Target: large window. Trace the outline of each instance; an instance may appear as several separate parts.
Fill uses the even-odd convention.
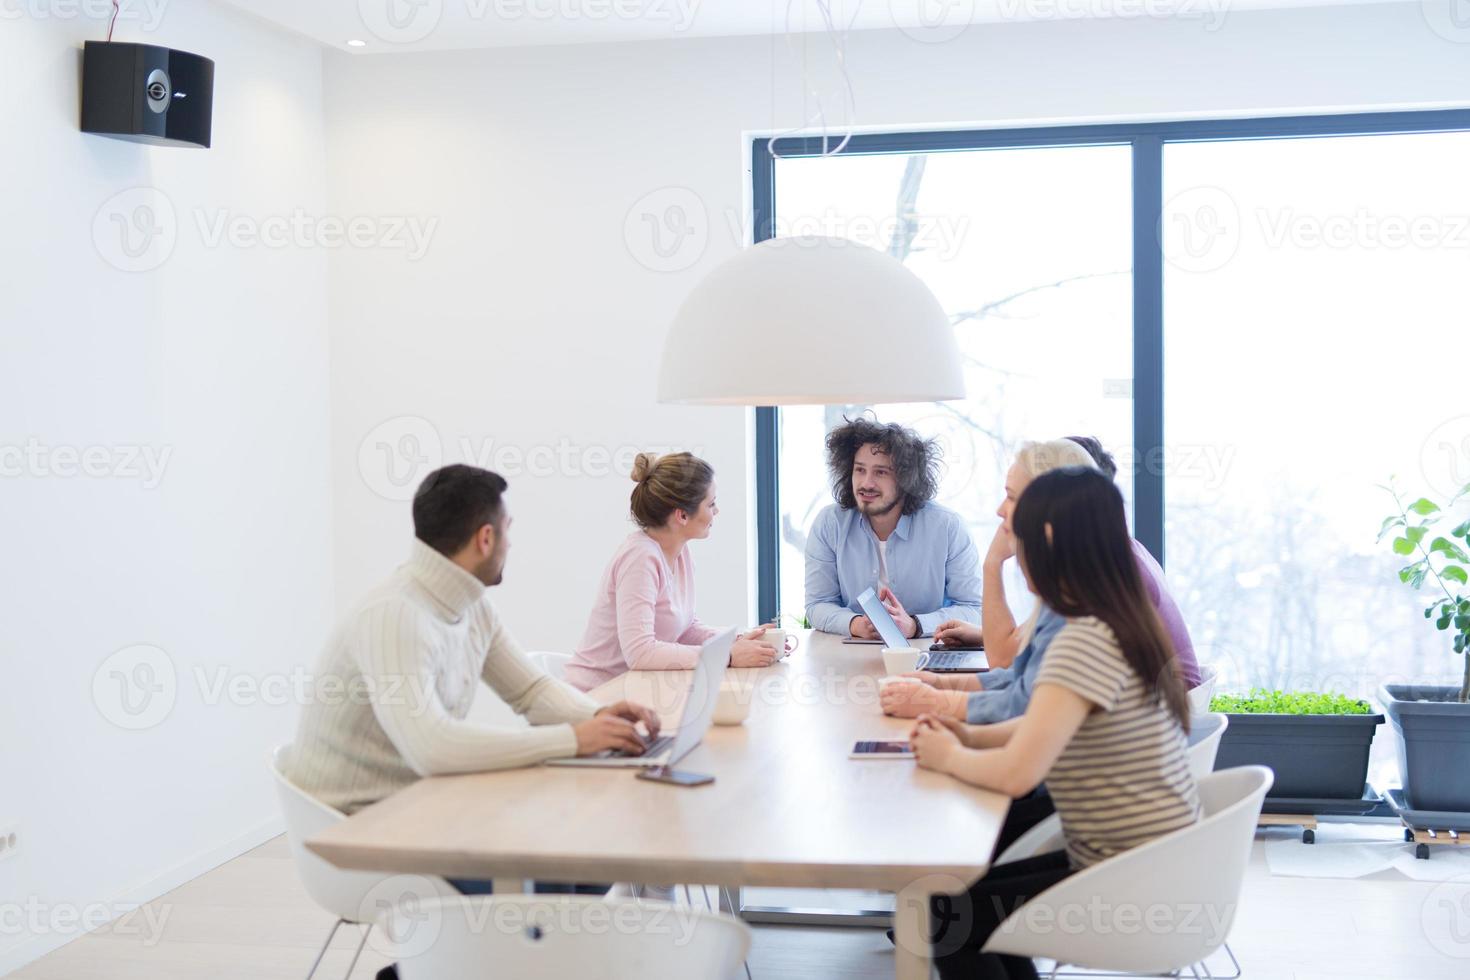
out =
[[[1460,665],[1421,614],[1427,602],[1398,583],[1396,558],[1374,536],[1393,502],[1379,486],[1395,477],[1408,494],[1444,494],[1470,480],[1470,411],[1458,367],[1470,332],[1464,290],[1470,277],[1470,112],[1448,112],[855,137],[847,154],[823,159],[816,141],[781,140],[774,161],[755,146],[757,234],[839,233],[888,250],[927,281],[951,316],[965,361],[969,394],[966,402],[877,407],[880,417],[909,423],[944,442],[949,466],[942,501],[965,515],[982,551],[993,532],[1004,464],[1020,439],[1096,434],[1126,463],[1120,480],[1144,542],[1162,555],[1203,660],[1221,666],[1224,687],[1328,688],[1362,696],[1394,676],[1451,683]],[[760,411],[762,612],[801,612],[802,544],[812,518],[830,499],[820,443],[827,428],[863,405]]]
[[[1338,690],[1365,697],[1386,679],[1453,683],[1460,667],[1445,638],[1424,621],[1422,600],[1396,581],[1400,560],[1374,537],[1394,501],[1380,486],[1394,477],[1409,497],[1447,495],[1470,480],[1470,402],[1455,366],[1470,334],[1466,291],[1470,269],[1470,132],[1178,144],[1164,147],[1165,419],[1171,465],[1165,474],[1167,570],[1203,658],[1220,665],[1226,686]]]
[[[1018,443],[1039,433],[1094,433],[1122,452],[1131,444],[1131,205],[1129,148],[1123,145],[800,158],[775,161],[777,234],[809,232],[847,236],[895,255],[929,284],[950,316],[965,364],[967,401],[880,406],[880,419],[901,422],[940,440],[946,465],[940,502],[962,514],[982,551],[996,529],[1006,467]],[[807,530],[818,511],[833,501],[822,448],[825,432],[868,405],[791,408],[780,413],[781,609],[799,615],[803,607],[803,557]],[[1030,600],[1018,581],[1009,591],[1024,616]],[[881,351],[875,351],[874,370],[882,370]]]

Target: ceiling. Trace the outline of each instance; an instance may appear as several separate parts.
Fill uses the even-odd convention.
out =
[[[1104,17],[1135,19],[1164,16],[1200,22],[1202,29],[1219,30],[1230,16],[1242,10],[1365,3],[1375,0],[828,0],[588,0],[224,0],[235,7],[341,50],[372,53],[766,34],[823,30],[822,7],[830,7],[835,22],[857,29],[900,29],[921,41],[942,42],[963,33],[971,24]],[[361,47],[348,47],[349,39],[365,42]]]

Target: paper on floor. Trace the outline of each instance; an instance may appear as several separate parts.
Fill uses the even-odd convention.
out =
[[[1265,857],[1270,873],[1279,876],[1321,878],[1357,878],[1392,869],[1416,881],[1445,881],[1470,876],[1470,847],[1432,846],[1430,860],[1420,860],[1414,857],[1414,845],[1403,841],[1401,825],[1323,823],[1316,829],[1316,843],[1309,845],[1301,843],[1300,832],[1273,828],[1266,832]]]

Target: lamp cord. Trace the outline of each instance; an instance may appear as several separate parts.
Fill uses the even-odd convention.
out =
[[[112,0],[112,5],[113,11],[110,21],[106,40],[110,43],[112,41],[115,24],[120,11],[120,5],[119,0]]]
[[[801,59],[804,95],[809,95],[815,104],[815,110],[798,126],[775,134],[766,144],[770,157],[779,159],[775,146],[777,139],[804,131],[815,121],[820,125],[823,149],[821,156],[825,157],[839,154],[852,138],[856,113],[855,91],[846,60],[848,35],[860,9],[859,4],[845,25],[839,30],[832,13],[830,0],[813,0],[813,4],[821,15],[825,34],[832,44],[835,61],[842,78],[846,107],[846,133],[837,145],[829,148],[829,134],[827,116],[821,95],[812,84],[807,66],[805,40]],[[794,0],[787,0],[785,22],[787,49],[795,55],[791,23],[791,10]]]

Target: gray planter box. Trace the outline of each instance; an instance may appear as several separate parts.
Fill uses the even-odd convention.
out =
[[[1377,726],[1383,723],[1384,715],[1327,715],[1229,714],[1229,725],[1221,741],[1215,768],[1224,769],[1247,765],[1265,765],[1273,770],[1276,779],[1266,798],[1280,797],[1320,800],[1360,800],[1365,794],[1369,754]]]
[[[1407,804],[1414,810],[1470,813],[1470,704],[1456,702],[1458,687],[1387,685],[1380,688],[1379,697],[1400,739],[1399,760]]]

